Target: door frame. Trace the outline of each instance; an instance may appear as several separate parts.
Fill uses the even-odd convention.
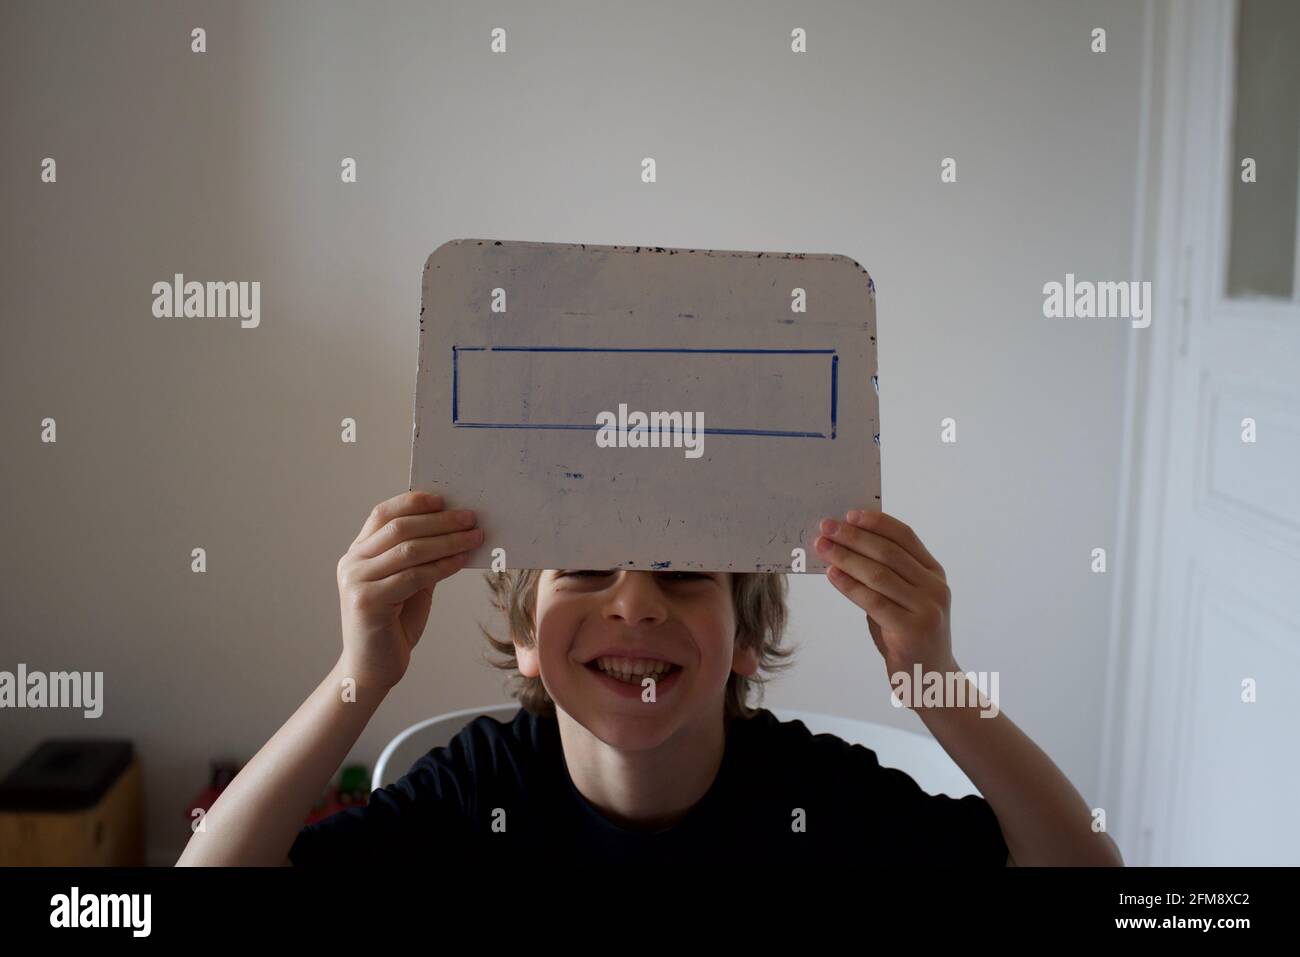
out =
[[[1176,406],[1200,394],[1196,340],[1189,351],[1189,333],[1205,324],[1227,321],[1244,328],[1274,329],[1280,321],[1300,321],[1298,303],[1226,300],[1226,256],[1231,174],[1236,169],[1232,138],[1238,0],[1146,0],[1139,147],[1132,257],[1133,277],[1152,280],[1152,323],[1129,339],[1126,369],[1119,508],[1116,520],[1099,791],[1109,827],[1130,865],[1170,864],[1182,808],[1177,783],[1181,757],[1179,730],[1187,706],[1176,693],[1179,682],[1156,678],[1155,664],[1168,673],[1187,674],[1191,647],[1182,631],[1189,625],[1183,565],[1167,553],[1166,505],[1169,471],[1187,466],[1174,440],[1173,415],[1192,414],[1190,405]]]
[[[1161,613],[1162,580],[1171,570],[1163,560],[1164,491],[1169,470],[1172,399],[1194,304],[1188,286],[1202,252],[1192,240],[1210,225],[1184,200],[1196,177],[1188,158],[1189,148],[1215,106],[1194,97],[1195,77],[1206,75],[1205,49],[1213,43],[1205,3],[1145,0],[1138,168],[1135,185],[1132,260],[1133,278],[1152,281],[1152,321],[1146,329],[1133,329],[1126,359],[1124,420],[1120,467],[1120,498],[1115,530],[1111,611],[1100,771],[1102,806],[1107,809],[1107,824],[1130,865],[1150,866],[1162,819],[1154,813],[1161,798],[1145,773],[1155,744],[1166,747],[1172,742],[1153,740],[1160,709],[1175,708],[1166,683],[1153,681],[1157,652],[1180,650],[1168,637],[1169,615]],[[1236,1],[1220,5],[1235,18]]]

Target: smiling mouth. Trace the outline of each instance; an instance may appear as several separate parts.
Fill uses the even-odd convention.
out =
[[[639,673],[619,670],[609,666],[601,667],[598,660],[585,664],[586,668],[599,674],[630,684],[639,685],[645,677],[653,678],[656,682],[661,681],[681,670],[681,666],[675,664],[665,663],[665,668],[642,672]]]

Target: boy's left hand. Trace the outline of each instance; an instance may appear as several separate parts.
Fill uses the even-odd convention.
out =
[[[848,512],[844,520],[826,519],[820,525],[821,536],[814,543],[819,555],[830,565],[826,575],[838,590],[866,612],[872,638],[883,657],[890,676],[920,664],[923,671],[959,671],[952,653],[950,619],[951,595],[944,570],[909,526],[882,511],[858,510]]]

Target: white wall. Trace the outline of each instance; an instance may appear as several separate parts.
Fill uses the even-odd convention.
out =
[[[106,711],[95,723],[61,711],[0,711],[0,770],[49,736],[130,736],[144,758],[154,858],[170,864],[188,837],[186,809],[215,755],[250,756],[318,683],[340,647],[334,567],[373,504],[407,487],[421,265],[437,244],[455,237],[845,253],[864,264],[877,281],[885,509],[911,523],[950,573],[957,658],[968,669],[1001,671],[1001,705],[1096,803],[1110,583],[1088,570],[1089,551],[1113,538],[1128,322],[1043,319],[1042,284],[1065,277],[1129,280],[1137,140],[1142,11],[1140,5],[1021,2],[530,4],[5,4],[0,12],[0,102],[4,102],[1,399],[0,669],[104,670]],[[889,707],[885,674],[860,612],[822,579],[792,580],[797,667],[769,689],[766,705],[838,712],[919,728],[918,719]],[[370,763],[395,731],[428,714],[502,700],[502,676],[482,663],[477,620],[493,624],[479,572],[464,572],[438,590],[432,623],[407,675],[359,742],[354,757]],[[178,271],[194,278],[262,281],[262,326],[153,319],[150,286]],[[509,54],[488,54],[489,30],[508,29]],[[339,183],[341,157],[359,160],[360,183]],[[42,157],[58,158],[58,185],[38,182]],[[191,27],[207,27],[209,53],[189,53]],[[43,417],[58,419],[58,445],[38,442]],[[343,416],[361,425],[355,447],[338,441]],[[1089,52],[1091,27],[1108,28],[1108,53]],[[657,158],[659,183],[639,182],[641,157]],[[809,53],[789,53],[789,31],[807,28]],[[957,419],[957,445],[939,443],[939,420]],[[208,574],[189,572],[192,547],[208,549]],[[958,183],[939,183],[940,160],[957,158]]]

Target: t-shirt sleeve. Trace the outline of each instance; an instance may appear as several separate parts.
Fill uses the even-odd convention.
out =
[[[868,832],[874,840],[883,841],[894,860],[955,866],[965,864],[1005,867],[1009,851],[996,814],[986,799],[976,793],[959,797],[928,793],[909,775],[902,770],[881,766],[874,751],[862,745],[842,743],[851,768],[850,776],[865,797],[864,806],[871,819]]]
[[[469,837],[472,775],[460,738],[446,747],[435,748],[416,761],[407,774],[392,784],[372,791],[367,804],[345,809],[300,830],[287,856],[294,866],[344,865],[411,862],[460,853]]]

